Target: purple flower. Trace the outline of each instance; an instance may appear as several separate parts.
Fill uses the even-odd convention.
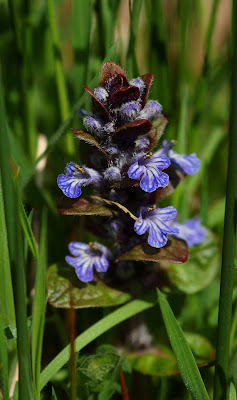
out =
[[[171,149],[174,145],[175,143],[171,141],[172,142],[169,142],[165,140],[162,144],[162,147],[158,152],[161,156],[162,154],[168,156],[172,164],[179,168],[185,173],[191,175],[195,174],[199,169],[200,167],[200,161],[196,155],[195,153],[189,154],[191,155],[178,154]]]
[[[99,184],[101,178],[100,174],[96,171],[90,168],[84,167],[80,167],[73,163],[69,163],[66,167],[66,171],[67,175],[61,174],[58,176],[57,181],[59,187],[67,197],[74,198],[78,198],[81,194],[81,186],[85,186],[91,183]]]
[[[206,234],[206,232],[205,228],[201,226],[199,218],[193,218],[188,220],[187,220],[183,223],[179,223],[175,221],[171,223],[172,227],[174,227],[178,228],[179,232],[180,233],[173,235],[175,236],[186,241],[189,247],[193,246],[194,245],[202,243],[205,238]]]
[[[138,179],[142,176],[140,183],[140,187],[146,192],[151,192],[155,191],[159,187],[165,187],[168,185],[169,177],[166,173],[160,171],[169,167],[170,161],[168,157],[164,156],[158,156],[156,152],[153,156],[150,152],[149,154],[140,158],[134,163],[130,166],[128,170],[128,174],[129,178],[134,179]]]
[[[66,262],[75,268],[77,276],[80,280],[84,282],[90,282],[93,278],[93,266],[99,272],[106,272],[108,268],[109,264],[109,260],[112,256],[109,250],[104,246],[95,242],[87,244],[80,242],[71,242],[69,245],[69,250],[74,257],[68,256],[65,257]]]
[[[140,207],[140,212],[138,217],[141,222],[135,222],[134,227],[135,232],[139,235],[143,235],[145,232],[149,231],[148,240],[149,245],[156,248],[160,248],[164,246],[167,242],[167,236],[169,235],[178,234],[179,232],[178,228],[169,225],[164,223],[172,220],[176,218],[177,212],[175,208],[171,206],[163,208],[157,208],[155,206],[150,208],[144,207]]]

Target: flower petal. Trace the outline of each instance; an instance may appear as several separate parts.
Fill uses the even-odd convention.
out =
[[[96,256],[98,257],[94,257],[93,262],[95,269],[99,272],[106,272],[108,268],[109,264],[108,260],[104,257],[100,257]]]
[[[168,206],[170,207],[160,208],[159,208],[151,212],[152,213],[153,213],[161,220],[165,222],[165,221],[169,221],[176,218],[177,214],[177,210],[172,206]]]
[[[81,186],[80,188],[81,183],[79,179],[74,177],[69,177],[63,174],[60,174],[57,179],[57,182],[59,187],[67,197],[74,198],[76,198],[80,196],[81,194]]]
[[[172,163],[183,170],[186,174],[192,175],[194,174],[199,170],[200,166],[200,161],[196,155],[195,153],[188,155],[181,155],[174,152],[175,151],[170,150],[169,155]]]
[[[89,249],[89,248],[88,244],[81,242],[73,241],[72,243],[71,241],[68,247],[71,254],[75,256],[80,256],[85,250]]]
[[[138,162],[136,162],[130,166],[128,170],[128,174],[129,178],[134,179],[139,179],[141,176],[145,171],[145,167],[138,164]]]
[[[151,222],[149,231],[148,242],[152,247],[159,248],[164,247],[167,242],[167,235],[160,229],[158,225],[153,222]]]
[[[137,234],[140,235],[144,234],[149,228],[150,225],[148,220],[139,218],[141,221],[142,222],[138,222],[136,221],[134,225],[134,229]]]

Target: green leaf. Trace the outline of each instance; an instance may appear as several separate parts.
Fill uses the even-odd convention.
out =
[[[23,204],[20,197],[19,190],[17,190],[19,206],[19,214],[22,228],[24,233],[27,240],[32,253],[35,259],[38,260],[38,251],[33,232],[32,231],[29,220],[27,217]]]
[[[1,389],[2,397],[3,400],[8,400],[9,398],[9,391],[8,372],[8,358],[7,343],[6,339],[4,335],[3,323],[2,319],[2,315],[0,313],[0,385]]]
[[[75,199],[67,198],[65,195],[64,197],[60,199],[57,205],[58,212],[61,214],[66,215],[93,215],[108,216],[112,216],[117,213],[116,212],[104,206],[99,205],[97,204],[89,203],[87,200],[83,199]]]
[[[187,342],[191,349],[196,359],[198,359],[198,363],[201,362],[209,362],[214,360],[215,358],[215,350],[211,344],[206,338],[199,334],[190,332],[184,332],[185,340],[186,338]]]
[[[236,400],[237,398],[236,390],[234,385],[232,381],[230,384],[229,396],[229,400]]]
[[[0,175],[0,272],[1,276],[0,283],[0,316],[4,325],[7,325],[15,322],[15,317],[14,304],[12,283],[10,265],[9,253],[7,232],[4,206],[3,191],[1,179],[1,173]]]
[[[164,295],[158,290],[158,299],[160,306],[165,325],[169,338],[174,354],[176,358],[179,370],[183,380],[187,388],[191,393],[193,397],[197,400],[208,400],[209,398],[205,387],[195,361],[194,357],[186,340],[184,334],[175,317]]]
[[[170,279],[173,284],[181,290],[186,293],[195,293],[201,290],[210,284],[213,280],[215,276],[218,269],[219,262],[219,252],[216,239],[214,235],[209,231],[207,231],[207,235],[203,243],[196,245],[192,246],[189,250],[189,257],[185,265],[178,265],[174,264],[169,266],[168,273]]]
[[[52,391],[51,400],[57,400],[57,397],[54,387],[52,387]]]
[[[187,260],[188,256],[188,248],[186,243],[182,240],[177,239],[173,238],[170,238],[167,243],[167,245],[159,249],[152,247],[147,244],[137,245],[131,250],[123,254],[118,258],[121,260],[125,260],[146,261],[151,261],[175,263],[183,263]]]
[[[76,338],[75,343],[75,351],[77,352],[84,348],[87,345],[104,333],[113,327],[133,316],[149,308],[154,306],[153,300],[148,300],[135,300],[127,304],[112,312],[108,315],[93,325]],[[42,372],[40,378],[40,387],[41,391],[43,388],[56,373],[62,368],[64,364],[68,362],[70,358],[70,345],[67,345],[50,363]]]
[[[16,339],[17,337],[17,328],[15,324],[13,324],[6,326],[4,329],[4,334],[7,340],[8,339]],[[30,316],[27,320],[28,331],[31,327],[31,318]]]
[[[110,353],[95,355],[89,357],[85,360],[83,362],[78,369],[78,375],[80,385],[87,385],[97,391],[101,391],[103,388],[103,381],[110,378],[113,374],[118,366],[120,361],[120,357],[116,354]]]
[[[39,381],[41,365],[41,359],[43,336],[45,319],[46,299],[46,291],[45,282],[46,274],[47,254],[46,256],[47,248],[47,222],[46,213],[44,212],[42,217],[42,221],[40,237],[40,242],[39,257],[37,265],[35,285],[35,293],[33,301],[32,326],[32,369],[34,389],[36,399],[40,399]]]
[[[130,362],[133,368],[134,369],[139,372],[146,375],[157,376],[170,376],[175,375],[179,373],[176,360],[173,354],[169,349],[164,346],[160,346],[159,348],[155,348],[138,351],[129,353],[125,355],[126,359]]]
[[[101,307],[118,305],[130,300],[130,295],[109,287],[101,281],[86,283],[79,280],[73,268],[64,264],[54,264],[47,270],[47,282],[48,300],[51,305],[58,308],[70,308],[72,300],[74,308],[95,307]]]

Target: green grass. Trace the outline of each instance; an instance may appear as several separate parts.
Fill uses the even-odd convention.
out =
[[[82,86],[96,87],[100,68],[104,61],[114,61],[127,71],[129,79],[151,71],[155,76],[149,99],[159,100],[169,120],[163,139],[178,141],[175,150],[180,153],[196,153],[201,160],[201,168],[197,174],[186,178],[166,202],[178,208],[180,221],[199,215],[203,224],[214,233],[221,254],[224,233],[222,267],[209,285],[197,293],[189,294],[176,288],[163,278],[165,266],[160,278],[176,319],[176,323],[160,292],[160,300],[169,318],[173,346],[184,330],[199,334],[217,349],[217,364],[214,384],[214,369],[209,366],[201,371],[206,390],[202,385],[193,362],[190,368],[196,371],[196,389],[202,391],[201,399],[214,393],[213,400],[224,400],[236,398],[237,376],[232,367],[236,353],[236,274],[234,269],[236,221],[235,210],[236,196],[236,100],[236,72],[230,85],[230,74],[236,71],[236,33],[229,25],[236,26],[236,2],[225,4],[217,0],[210,1],[170,2],[166,0],[106,0],[94,1],[73,0],[22,1],[0,1],[0,42],[1,64],[0,95],[0,348],[0,398],[7,399],[9,390],[15,391],[14,400],[51,398],[84,400],[78,381],[77,394],[70,395],[69,358],[68,310],[54,309],[47,301],[46,274],[48,266],[65,261],[68,241],[78,239],[88,241],[87,220],[80,217],[66,217],[57,214],[56,205],[60,192],[55,181],[69,161],[81,162],[85,147],[71,134],[71,128],[82,129],[82,121],[78,113],[79,107],[91,111],[91,101]],[[144,322],[153,338],[159,354],[170,347],[161,313],[142,298],[116,309],[108,308],[105,315],[101,309],[76,309],[75,342],[78,366],[88,354],[95,354],[99,345],[107,342],[123,347],[123,351],[129,352],[129,344],[120,343],[120,338],[131,325]],[[142,375],[138,365],[135,373],[123,358],[121,361],[130,397],[134,398],[136,390],[140,398],[168,400],[172,398],[183,400],[190,399],[189,394],[178,375],[169,377],[168,366],[162,376]],[[98,400],[121,389],[116,379],[95,390],[87,389],[91,400]],[[189,264],[190,272],[201,274],[209,254],[203,252],[203,265]],[[182,367],[178,361],[178,368],[187,386],[192,385]],[[19,365],[19,384],[15,386],[14,373],[17,357]],[[182,340],[181,356],[191,354]],[[38,148],[43,134],[47,149]],[[3,335],[9,330],[14,332],[13,339]],[[226,203],[225,227],[223,230],[225,199]],[[221,279],[221,298],[217,285]],[[135,377],[139,384],[138,390],[133,383]],[[232,301],[234,305],[233,320],[231,314]],[[191,348],[196,360],[202,362]],[[220,299],[219,323],[217,318]],[[177,357],[177,348],[172,350]]]

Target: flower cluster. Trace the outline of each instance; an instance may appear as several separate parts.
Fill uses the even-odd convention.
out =
[[[205,232],[197,219],[191,220],[181,224],[176,221],[177,213],[176,209],[170,206],[161,208],[156,204],[159,200],[172,192],[179,181],[187,174],[191,175],[197,172],[200,166],[200,161],[195,154],[185,155],[176,153],[173,149],[175,143],[164,140],[159,150],[154,152],[152,150],[159,140],[167,121],[162,112],[162,107],[156,100],[147,101],[154,74],[148,73],[129,81],[124,71],[118,66],[111,62],[106,62],[102,67],[100,74],[98,87],[93,90],[87,87],[85,89],[92,97],[92,114],[80,113],[84,116],[83,121],[86,131],[78,130],[73,130],[74,134],[80,139],[94,146],[94,151],[85,154],[85,165],[79,165],[73,162],[67,164],[65,173],[58,176],[58,185],[66,197],[74,199],[80,197],[84,186],[93,185],[94,193],[92,203],[87,200],[73,205],[79,215],[110,215],[110,220],[105,223],[102,230],[100,219],[94,220],[93,226],[97,226],[97,231],[101,231],[101,236],[115,240],[114,255],[103,245],[96,243],[85,244],[78,242],[71,242],[68,247],[73,257],[67,256],[66,261],[75,268],[79,279],[85,282],[93,280],[93,267],[98,272],[106,272],[109,264],[116,265],[115,261],[120,255],[131,249],[136,245],[142,246],[146,241],[151,248],[160,249],[167,245],[168,238],[175,237],[185,240],[189,246],[200,243],[204,238]]]

